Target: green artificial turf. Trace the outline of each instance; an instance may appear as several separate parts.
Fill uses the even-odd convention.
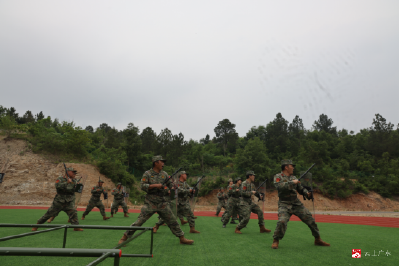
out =
[[[235,225],[230,224],[224,229],[218,217],[199,217],[196,221],[196,228],[201,234],[190,234],[188,225],[182,226],[186,238],[196,240],[193,245],[180,245],[178,237],[174,237],[167,226],[161,226],[158,233],[154,234],[153,258],[121,258],[120,265],[183,265],[187,266],[198,265],[226,265],[230,266],[257,265],[370,265],[378,266],[387,265],[399,266],[399,229],[373,226],[351,225],[328,223],[318,223],[322,239],[330,243],[332,247],[318,247],[313,244],[314,240],[309,229],[304,223],[296,221],[289,221],[287,231],[284,239],[280,241],[279,249],[275,250],[271,249],[272,239],[272,233],[260,235],[257,220],[252,219],[240,235],[234,233]],[[82,232],[75,232],[69,228],[66,248],[113,248],[124,233],[120,230],[93,230],[89,229]],[[96,258],[55,257],[31,257],[1,256],[0,265],[86,265]],[[56,230],[51,232],[0,242],[0,247],[38,247],[61,248],[63,240],[63,230]],[[0,223],[33,224],[44,214],[46,210],[0,210]],[[128,226],[137,218],[139,214],[130,214],[130,218],[124,218],[122,213],[118,213],[115,217],[103,222],[99,212],[91,212],[84,221],[79,221],[83,225],[105,225]],[[134,240],[122,249],[123,254],[148,254],[150,250],[150,231]],[[30,228],[0,228],[0,237],[29,232]],[[62,212],[51,224],[67,224],[67,215]],[[351,257],[352,249],[362,249],[362,256],[359,260]],[[157,213],[142,226],[153,227],[157,219]],[[276,225],[276,221],[266,221],[266,228],[274,230]],[[113,259],[104,260],[100,265],[113,265]],[[372,256],[364,256],[367,251]],[[78,212],[79,219],[83,212]],[[391,254],[386,257],[386,251]]]

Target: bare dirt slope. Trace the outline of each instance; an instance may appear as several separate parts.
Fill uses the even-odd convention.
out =
[[[314,193],[315,201],[314,199],[315,210],[321,213],[328,211],[332,214],[339,211],[361,211],[378,213],[383,212],[394,212],[398,214],[399,208],[399,201],[385,198],[374,192],[371,192],[367,195],[361,193],[353,195],[346,199],[335,199],[333,200],[318,193]],[[214,190],[208,195],[198,199],[196,210],[216,210],[216,206],[218,202],[217,196],[218,190]],[[274,212],[278,210],[278,195],[277,191],[269,191],[266,195],[266,200],[264,210]],[[309,210],[313,210],[313,202],[308,200],[303,200],[302,196],[298,195],[300,200]],[[257,202],[258,199],[254,197],[253,202],[257,203],[262,209],[262,201]],[[351,215],[358,215],[356,214],[348,213]]]
[[[43,156],[33,153],[29,150],[26,142],[22,140],[12,140],[5,142],[3,136],[0,136],[0,171],[4,164],[8,161],[5,167],[6,171],[5,179],[0,186],[0,205],[41,205],[50,206],[56,193],[54,184],[57,177],[63,174],[64,170],[62,164],[57,164],[44,158]],[[362,211],[399,212],[399,201],[384,198],[373,192],[366,195],[361,193],[342,200],[337,199],[333,200],[315,192],[315,210],[320,211]],[[78,206],[86,206],[91,195],[89,190],[98,182],[99,175],[104,182],[106,187],[112,190],[115,186],[110,179],[99,173],[95,166],[86,164],[70,163],[66,163],[67,167],[72,166],[78,170],[78,177],[87,177],[83,194]],[[214,190],[208,195],[198,199],[196,210],[215,210],[215,207],[218,202],[217,197],[218,190]],[[276,191],[267,192],[267,198],[265,204],[265,211],[277,211],[278,196]],[[312,209],[312,202],[303,200],[301,196],[298,196],[307,208]],[[110,207],[113,197],[109,198],[108,207]],[[108,201],[102,201],[106,205]],[[261,207],[262,203],[260,200],[259,204]]]
[[[32,153],[28,148],[26,142],[22,140],[14,140],[8,141],[0,140],[0,170],[4,165],[6,174],[2,184],[0,184],[0,203],[8,205],[51,205],[54,197],[56,195],[55,184],[57,177],[64,174],[64,168],[62,163],[56,164],[46,159],[40,155]],[[101,174],[93,165],[73,163],[66,163],[67,167],[72,167],[78,170],[77,178],[83,177],[82,181],[86,180],[84,184],[85,186],[79,205],[86,206],[91,196],[90,188],[97,184],[99,177],[105,182],[104,187],[112,189],[116,186],[110,179]],[[108,200],[108,205],[110,207],[113,197]],[[107,201],[102,201],[106,205]]]

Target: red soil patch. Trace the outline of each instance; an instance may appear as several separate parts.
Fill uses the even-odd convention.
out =
[[[348,216],[332,215],[325,215],[317,214],[316,217],[316,222],[338,223],[345,224],[368,225],[375,226],[388,227],[399,228],[399,218],[377,217]],[[47,207],[23,206],[0,206],[0,209],[38,209],[47,210]],[[195,216],[203,216],[216,217],[214,211],[199,211],[194,213]],[[264,220],[272,220],[277,221],[278,219],[277,213],[264,213]],[[129,213],[140,213],[140,210],[133,209],[129,209]],[[292,216],[291,219],[293,221],[301,221],[297,216]],[[257,219],[257,215],[252,213],[250,219]],[[78,208],[77,211],[85,211],[85,208]],[[95,207],[92,211],[99,211]],[[123,210],[119,208],[118,212],[123,212]],[[110,212],[110,209],[106,209],[106,212]]]

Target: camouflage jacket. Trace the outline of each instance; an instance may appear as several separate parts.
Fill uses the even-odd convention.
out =
[[[302,204],[298,198],[297,199],[297,195],[296,190],[300,195],[306,194],[308,193],[307,189],[303,188],[301,184],[300,183],[296,184],[293,183],[292,180],[298,179],[294,176],[287,176],[283,173],[279,173],[274,176],[274,184],[278,191],[279,203],[287,204],[292,205],[300,205]]]
[[[172,188],[173,184],[172,179],[168,180],[168,182],[163,186],[165,187],[161,189],[157,188],[153,188],[149,190],[149,186],[152,184],[163,184],[165,180],[169,177],[167,173],[165,171],[161,171],[160,173],[155,172],[152,168],[144,173],[140,183],[141,190],[145,191],[147,194],[145,197],[145,199],[151,202],[155,203],[159,203],[166,202],[168,197],[168,191]]]
[[[124,196],[123,192],[124,194],[122,187],[121,189],[115,188],[111,191],[112,196],[113,195],[114,195],[114,199],[117,200],[122,200]]]
[[[240,194],[244,202],[251,203],[252,199],[251,198],[252,192],[250,191],[255,191],[256,189],[254,184],[252,183],[247,182],[247,180],[243,182],[242,183],[240,189]],[[259,193],[257,191],[255,194],[256,197],[260,197]]]
[[[178,189],[178,203],[182,205],[188,203],[191,193],[190,194],[190,189],[189,185],[185,182],[178,181],[177,183]]]
[[[226,189],[226,191],[229,199],[231,197],[231,193],[233,193],[229,191],[229,189],[231,186],[232,185],[228,185]]]
[[[220,202],[225,202],[225,200],[227,197],[228,196],[224,193],[219,192],[217,195],[217,199],[218,198]]]
[[[76,179],[72,179],[72,183],[67,183],[68,179],[60,176],[57,180],[56,179],[55,185],[57,192],[57,196],[56,194],[55,200],[61,202],[61,203],[75,201],[75,185],[77,184],[77,180]]]
[[[93,187],[91,191],[92,197],[91,195],[91,200],[100,200],[101,193],[102,194],[106,194],[106,190],[102,187],[100,187],[97,185]],[[100,189],[99,190],[99,191],[96,190]]]
[[[240,187],[238,187],[238,186],[234,184],[228,187],[228,195],[232,196],[233,197],[237,198],[241,197]],[[236,191],[236,189],[239,189],[239,191]]]

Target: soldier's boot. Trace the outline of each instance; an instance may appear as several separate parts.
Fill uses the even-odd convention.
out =
[[[81,228],[74,228],[73,232],[74,231],[83,231],[83,229]]]
[[[118,245],[124,242],[129,238],[124,234],[122,238],[119,240]]]
[[[260,233],[268,233],[272,231],[268,229],[266,229],[264,225],[261,225],[260,228]]]
[[[186,221],[182,218],[179,220],[181,221],[181,225],[183,225],[189,222],[187,221]]]
[[[103,220],[111,219],[110,218],[110,217],[103,216]]]
[[[232,217],[230,224],[237,224],[233,218]]]
[[[239,228],[237,227],[236,226],[235,233],[240,234],[242,234]]]
[[[82,215],[81,221],[82,220],[86,219],[85,218],[85,215]]]
[[[124,217],[129,217],[128,214],[129,213],[124,213]]]
[[[54,219],[56,217],[51,217],[46,221],[49,223],[51,223]]]
[[[111,218],[113,218],[113,213],[111,213]]]
[[[180,241],[180,244],[185,244],[190,245],[194,243],[194,241],[192,240],[187,239],[183,236],[181,236],[179,237]]]
[[[163,226],[167,226],[164,222],[162,225]]]
[[[190,227],[190,232],[188,233],[201,233],[199,231],[195,230],[195,227],[193,226]]]
[[[225,228],[226,228],[226,225],[224,223],[222,227]]]
[[[71,223],[70,219],[68,219],[68,223]]]
[[[194,217],[194,219],[197,219],[197,217]]]
[[[153,228],[153,233],[156,233],[159,228],[159,226],[157,223]]]
[[[330,244],[323,241],[322,241],[320,237],[316,237],[315,239],[315,243],[314,244],[318,246],[330,246]]]
[[[33,227],[31,231],[37,231],[38,229],[38,227]],[[37,224],[38,224],[38,223],[37,222]]]
[[[219,213],[217,213],[214,215],[218,217],[219,215]]]
[[[279,240],[274,238],[273,243],[271,247],[271,248],[276,249],[278,249],[279,241]]]

